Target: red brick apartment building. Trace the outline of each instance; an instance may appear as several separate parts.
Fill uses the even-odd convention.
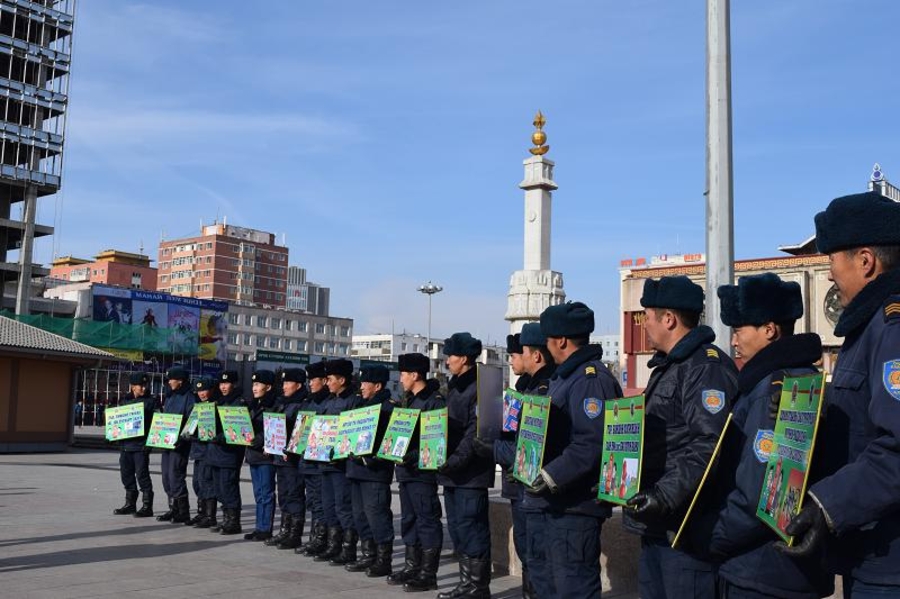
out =
[[[54,260],[50,270],[50,278],[60,281],[97,283],[151,291],[157,291],[157,269],[150,266],[150,258],[145,255],[109,249],[97,254],[93,261],[67,256]]]

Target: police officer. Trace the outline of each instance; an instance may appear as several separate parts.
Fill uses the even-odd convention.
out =
[[[276,468],[276,489],[277,499],[281,512],[281,524],[279,534],[266,541],[266,545],[275,546],[279,549],[295,549],[301,546],[306,514],[305,493],[303,486],[303,477],[298,468],[299,459],[296,454],[285,452],[283,456],[274,456],[274,464]],[[302,408],[307,396],[305,385],[307,372],[300,368],[290,368],[281,372],[282,392],[271,412],[284,413],[286,418],[286,431],[289,436],[293,430],[298,413]]]
[[[174,450],[162,450],[162,471],[163,485],[169,501],[169,511],[157,517],[158,521],[170,521],[174,523],[184,523],[190,519],[188,491],[186,481],[187,467],[191,443],[179,438]],[[189,376],[184,368],[176,366],[168,370],[166,377],[169,389],[161,412],[168,414],[180,414],[183,423],[193,410],[194,398],[189,382]]]
[[[732,427],[741,434],[734,435],[735,451],[729,452],[730,447],[723,447],[719,485],[726,493],[725,501],[715,518],[712,533],[702,544],[720,564],[718,570],[720,599],[783,597],[794,599],[814,599],[832,594],[834,577],[823,572],[818,559],[794,560],[775,550],[775,538],[768,527],[755,515],[769,460],[768,448],[774,436],[774,421],[784,378],[817,373],[814,363],[821,359],[822,345],[817,334],[793,334],[795,322],[803,313],[803,302],[799,283],[783,281],[772,273],[742,277],[736,285],[721,286],[717,291],[721,301],[721,321],[733,329],[732,342],[736,357],[745,362],[738,376],[739,395],[734,408]]]
[[[547,308],[540,316],[540,331],[546,338],[547,350],[558,365],[550,380],[548,392],[551,403],[542,467],[535,481],[525,489],[524,507],[526,511],[527,561],[536,596],[542,599],[558,597],[568,599],[600,597],[601,592],[600,569],[600,534],[603,521],[612,514],[609,506],[596,504],[591,488],[599,478],[604,422],[604,401],[622,396],[618,383],[602,362],[602,347],[588,343],[594,328],[594,312],[582,302],[570,302]]]
[[[313,557],[325,551],[327,547],[327,527],[321,490],[322,486],[322,473],[317,463],[313,461],[306,461],[301,456],[298,468],[303,476],[306,493],[306,501],[311,516],[310,539],[304,548],[295,549],[295,553],[299,553]],[[324,414],[327,399],[330,394],[326,384],[325,360],[309,364],[306,369],[308,379],[309,393],[308,399],[303,408],[304,411],[311,411],[317,414]]]
[[[145,446],[146,436],[154,412],[159,409],[159,401],[149,393],[149,376],[144,373],[134,373],[129,377],[130,391],[120,402],[120,406],[143,402],[144,420],[144,435],[119,441],[120,455],[120,475],[126,493],[125,504],[120,508],[115,509],[113,513],[117,515],[132,514],[136,517],[148,517],[153,515],[153,489],[149,469],[149,459],[150,449]],[[139,487],[142,494],[142,507],[137,510],[136,505]]]
[[[252,484],[256,506],[254,530],[244,535],[244,540],[255,541],[264,541],[271,538],[274,515],[275,492],[275,467],[273,463],[273,457],[264,452],[264,425],[263,414],[272,410],[275,404],[275,374],[270,370],[256,370],[252,376],[252,398],[249,403],[250,416],[254,431],[254,437],[251,445],[246,448],[246,460],[250,467]]]
[[[711,562],[669,545],[667,533],[677,531],[711,457],[737,392],[737,370],[731,358],[712,343],[716,336],[711,328],[698,324],[704,305],[703,289],[684,276],[646,280],[641,301],[646,312],[645,329],[650,345],[657,351],[648,364],[653,370],[645,390],[646,414],[640,491],[629,500],[624,515],[626,529],[643,537],[639,566],[640,596],[647,599],[683,596],[710,598],[715,597],[715,570]]]
[[[843,311],[835,328],[835,336],[844,337],[827,397],[828,411],[821,425],[816,449],[824,463],[823,478],[811,486],[800,513],[791,521],[786,532],[794,536],[794,547],[782,547],[787,554],[798,557],[812,554],[827,538],[834,541],[829,549],[838,572],[844,575],[844,597],[900,597],[900,410],[900,205],[874,192],[839,197],[815,217],[817,248],[830,258],[830,278],[836,286]]]
[[[206,459],[208,445],[207,441],[199,441],[197,429],[192,433],[184,432],[183,437],[192,443],[189,456],[194,462],[194,467],[192,483],[197,503],[197,515],[184,523],[188,525],[206,529],[212,525],[210,519],[215,517],[214,510],[212,514],[207,513],[207,506],[211,503],[215,507],[215,493],[212,480],[212,472]],[[216,381],[211,378],[205,377],[194,383],[195,403],[203,403],[214,402],[214,394],[217,389]]]
[[[207,448],[206,460],[211,470],[215,498],[208,501],[207,510],[210,520],[210,531],[226,535],[238,534],[242,532],[240,520],[241,503],[240,486],[240,472],[244,459],[244,446],[227,444],[221,422],[217,413],[216,422],[216,436]],[[246,406],[237,372],[229,370],[220,374],[218,387],[220,395],[216,405],[232,407]],[[216,500],[222,504],[223,512],[222,526],[218,525],[216,515]]]
[[[351,484],[351,495],[354,518],[360,538],[361,558],[346,565],[345,569],[351,572],[365,572],[370,578],[390,575],[394,535],[391,491],[390,487],[393,479],[394,467],[392,462],[375,459],[371,456],[351,456],[346,467],[346,475]],[[358,407],[380,406],[378,426],[374,436],[374,446],[377,450],[381,443],[394,407],[390,392],[385,386],[389,380],[389,371],[385,366],[378,365],[362,368],[360,375],[360,395],[362,402]]]
[[[407,449],[402,462],[396,468],[401,508],[401,533],[405,548],[404,568],[387,576],[388,585],[404,585],[405,590],[413,591],[434,589],[443,539],[442,511],[437,492],[436,473],[418,469],[419,427],[417,425],[407,444]],[[430,368],[428,357],[418,352],[398,355],[398,367],[404,396],[401,408],[429,411],[445,407],[445,401],[439,390],[441,386],[436,379],[426,379]]]

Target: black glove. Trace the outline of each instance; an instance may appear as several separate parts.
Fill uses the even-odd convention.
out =
[[[352,452],[350,452],[347,459],[352,462],[358,465],[363,466],[368,466],[368,464],[365,457],[361,456],[357,456]]]
[[[626,502],[626,506],[631,509],[630,514],[637,520],[644,522],[656,520],[660,520],[669,515],[669,509],[654,490],[640,491]]]
[[[603,500],[598,498],[598,496],[601,486],[600,481],[591,488],[591,494],[595,503],[599,505],[606,502]]]
[[[781,390],[775,390],[771,395],[769,399],[768,414],[772,421],[776,421],[780,406],[781,394]]]
[[[519,480],[514,477],[511,467],[504,475],[506,482],[514,484],[523,484]]]
[[[409,468],[418,468],[418,452],[414,451],[408,451],[404,456],[402,460],[403,465]]]
[[[481,439],[482,438],[476,436],[473,443],[474,451],[479,457],[493,459],[494,455],[494,442]]]
[[[785,529],[786,534],[793,536],[795,542],[793,546],[789,546],[781,541],[776,543],[776,548],[784,554],[794,558],[808,557],[817,551],[825,541],[829,534],[828,526],[823,511],[815,501],[810,500],[792,520]]]
[[[532,495],[545,495],[557,492],[551,488],[544,477],[543,473],[542,471],[527,489]]]
[[[453,473],[459,470],[458,461],[451,458],[437,468],[437,472],[444,475],[448,475]]]

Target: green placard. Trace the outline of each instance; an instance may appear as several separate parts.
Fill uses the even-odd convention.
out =
[[[198,419],[198,424],[197,428],[198,434],[198,440],[206,442],[211,441],[215,438],[216,433],[215,412],[216,405],[211,402],[203,402],[195,404],[195,409]]]
[[[254,438],[254,432],[248,409],[244,406],[218,406],[217,408],[223,431],[224,436],[227,444],[247,446],[251,445]]]
[[[295,424],[285,451],[292,453],[302,455],[305,451],[312,422],[312,418],[317,414],[311,411],[301,411],[296,414]]]
[[[285,447],[287,442],[286,421],[286,417],[285,413],[264,412],[263,416],[264,432],[264,454],[283,456]]]
[[[544,396],[523,395],[522,416],[520,420],[516,446],[516,452],[512,471],[513,477],[527,485],[531,485],[539,474],[543,464],[544,451],[551,404],[551,398]]]
[[[144,404],[142,400],[141,402],[129,404],[117,407],[107,408],[105,411],[105,435],[107,440],[114,441],[144,436]]]
[[[757,509],[757,517],[767,524],[788,544],[792,543],[792,538],[785,534],[784,530],[794,516],[800,511],[805,493],[821,407],[823,379],[822,374],[799,377],[786,377],[783,382],[779,410],[768,458],[768,463]],[[767,439],[756,439],[755,446],[762,445]]]
[[[381,404],[371,406],[343,412],[340,416],[338,431],[338,439],[332,459],[343,459],[348,457],[351,452],[357,456],[371,455],[374,448],[375,437],[381,410]]]
[[[310,429],[307,440],[307,445],[304,452],[304,459],[312,461],[326,462],[331,461],[334,448],[337,438],[337,431],[339,423],[339,415],[317,415],[312,418]]]
[[[447,407],[436,410],[421,412],[420,417],[420,436],[418,469],[423,470],[435,470],[445,463],[447,458],[448,412]]]
[[[642,395],[605,401],[604,433],[598,499],[621,505],[638,492],[640,483],[645,407],[645,397]]]
[[[198,425],[198,419],[197,410],[200,403],[195,403],[194,407],[186,420],[181,432],[181,436],[191,436],[196,432]]]
[[[376,457],[395,462],[401,462],[406,454],[418,420],[420,409],[394,408]]]
[[[178,414],[155,413],[153,417],[146,441],[146,446],[164,449],[174,449],[179,436],[183,416]]]

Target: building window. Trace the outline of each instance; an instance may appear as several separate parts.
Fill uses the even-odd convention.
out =
[[[292,341],[289,339],[285,339],[283,345],[284,345],[283,350],[288,351],[292,350]]]
[[[249,314],[245,314],[244,323],[247,326],[252,326],[252,316]]]
[[[262,335],[257,335],[256,340],[256,346],[259,347],[265,347],[266,345],[266,337]]]
[[[229,314],[229,323],[233,325],[238,325],[239,323],[239,315],[234,313],[230,313],[232,314]]]
[[[265,316],[257,316],[257,327],[263,328],[267,328],[268,318]]]
[[[307,341],[303,340],[298,340],[297,343],[297,351],[302,352],[306,352],[308,346]]]
[[[278,349],[280,346],[280,339],[277,337],[270,337],[269,340],[269,347],[273,349]]]
[[[321,323],[318,323],[315,330],[316,334],[324,334],[326,329],[325,325]]]
[[[298,332],[307,332],[308,328],[308,323],[304,321],[299,321],[298,324],[297,328]]]
[[[405,353],[406,351],[407,353],[407,344],[406,342],[402,342],[401,345],[401,351]]]
[[[281,320],[282,319],[273,317],[271,320],[271,328],[274,329],[280,329],[281,327]]]
[[[293,327],[293,321],[289,319],[286,319],[285,322],[284,330],[287,331],[292,331]]]
[[[230,332],[227,336],[228,340],[228,344],[232,345],[236,345],[238,337],[237,334],[231,333]]]
[[[325,344],[322,342],[316,342],[314,348],[315,346],[315,352],[318,354],[324,354],[325,352]]]
[[[252,344],[253,339],[251,335],[245,333],[243,336],[243,344],[248,346]]]
[[[350,327],[346,326],[342,326],[340,330],[341,330],[341,336],[346,337],[352,336],[351,335],[351,331]]]

